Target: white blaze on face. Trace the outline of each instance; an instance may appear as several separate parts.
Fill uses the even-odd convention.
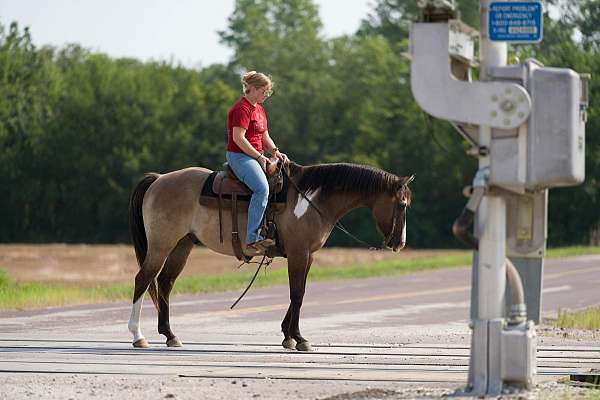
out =
[[[404,243],[406,243],[406,215],[404,218],[403,232],[402,230],[401,244]]]
[[[296,205],[294,209],[294,214],[299,220],[307,211],[309,206],[309,202],[299,193],[298,198]],[[314,191],[310,191],[306,193],[306,197],[312,201],[317,196],[319,189]]]

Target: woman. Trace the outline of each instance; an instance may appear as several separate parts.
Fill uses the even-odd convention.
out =
[[[272,93],[272,81],[266,74],[250,71],[243,75],[241,81],[243,89],[243,95],[230,109],[228,115],[228,137],[226,159],[238,178],[248,186],[253,192],[249,205],[246,241],[246,245],[259,252],[274,244],[272,240],[263,238],[259,232],[262,219],[268,202],[269,188],[265,172],[271,161],[264,155],[263,146],[275,158],[287,163],[287,156],[279,151],[268,132],[266,114],[262,104]]]

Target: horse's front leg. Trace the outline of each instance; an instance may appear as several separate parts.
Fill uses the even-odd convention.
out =
[[[288,254],[288,275],[290,291],[290,305],[282,324],[282,331],[285,337],[282,343],[283,347],[290,349],[295,349],[301,351],[313,351],[309,341],[302,337],[299,328],[299,317],[305,291],[307,277],[313,260],[312,254],[307,254],[303,256],[295,256]]]

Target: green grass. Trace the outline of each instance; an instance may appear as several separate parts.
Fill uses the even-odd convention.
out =
[[[121,300],[131,297],[132,289],[129,285],[86,288],[68,287],[35,282],[19,283],[12,282],[13,283],[0,282],[0,310],[25,309],[30,309],[77,304],[97,303]]]
[[[590,255],[595,255],[600,254],[600,246],[572,246],[570,247],[565,247],[548,249],[546,256],[549,258],[557,258],[573,256]]]
[[[570,312],[570,311],[559,310],[557,319],[554,323],[554,325],[560,328],[570,328],[590,330],[595,330],[600,329],[600,307],[592,307],[583,310]]]
[[[133,290],[132,285],[123,285],[101,286],[93,288],[81,288],[62,285],[32,282],[22,283],[15,282],[6,272],[0,270],[0,310],[40,308],[76,304],[96,303],[129,300]],[[408,259],[388,260],[365,264],[359,264],[341,267],[333,267],[321,268],[315,265],[310,272],[310,281],[321,281],[345,279],[357,279],[371,277],[397,275],[413,272],[470,265],[471,261],[471,251],[458,251],[449,255],[431,256]],[[244,289],[250,280],[255,270],[255,265],[243,267],[242,271],[209,276],[183,277],[178,279],[173,290],[173,294],[193,294],[219,292]],[[262,287],[287,284],[287,269],[261,271],[253,287]],[[570,247],[548,250],[548,257],[553,258],[587,254],[600,254],[600,247]]]

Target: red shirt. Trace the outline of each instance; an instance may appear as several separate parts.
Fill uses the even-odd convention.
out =
[[[227,151],[244,153],[233,140],[233,127],[240,127],[246,129],[245,136],[251,145],[263,155],[262,137],[267,128],[267,121],[266,114],[263,107],[258,103],[254,107],[243,95],[231,108],[228,113],[228,127],[227,131],[228,135]]]

